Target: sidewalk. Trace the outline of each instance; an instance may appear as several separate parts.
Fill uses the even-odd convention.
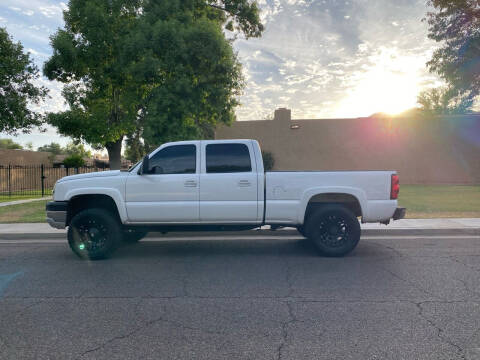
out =
[[[372,236],[399,235],[452,235],[480,235],[480,218],[447,218],[445,219],[404,219],[392,222],[387,226],[380,224],[361,224],[362,230],[362,235]],[[55,229],[44,223],[38,223],[34,224],[26,223],[21,224],[0,224],[0,239],[30,239],[53,238],[66,238],[66,230],[61,230]],[[298,236],[298,232],[293,228],[284,228],[271,232],[269,226],[265,226],[260,229],[246,231],[232,232],[183,232],[181,236],[224,236],[227,234],[241,236]],[[180,233],[171,233],[165,234],[151,233],[150,237],[157,237],[179,236]]]
[[[448,228],[452,229],[473,228],[480,228],[480,218],[439,218],[435,219],[404,219],[393,221],[387,226],[378,223],[362,224],[362,229],[375,229],[379,228],[383,229],[387,228],[392,229],[444,229]]]
[[[50,200],[52,199],[51,195],[46,197],[35,198],[33,199],[19,200],[7,202],[0,202],[0,207],[8,206],[13,205],[28,203],[38,201],[46,200]]]

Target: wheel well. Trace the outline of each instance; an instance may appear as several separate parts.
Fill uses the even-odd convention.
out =
[[[339,204],[346,207],[351,211],[358,217],[362,216],[362,212],[360,204],[358,200],[355,196],[349,194],[341,193],[322,193],[314,196],[309,200],[305,214],[305,220],[309,215],[310,213],[319,207],[323,206],[327,204]]]
[[[99,208],[107,210],[116,217],[120,219],[117,207],[115,201],[111,197],[107,195],[97,194],[89,194],[87,195],[82,195],[76,196],[69,200],[68,204],[66,225],[68,226],[72,218],[78,213],[83,210],[88,209],[95,208]]]

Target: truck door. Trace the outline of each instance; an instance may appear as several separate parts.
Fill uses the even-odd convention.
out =
[[[205,223],[246,223],[253,224],[258,223],[257,209],[258,203],[256,165],[251,142],[228,142],[224,143],[201,141],[202,153],[202,170],[200,176],[200,222]]]
[[[151,156],[150,161],[151,171],[147,174],[132,173],[127,179],[126,188],[126,205],[129,222],[156,223],[194,223],[199,222],[199,153],[198,149],[200,142],[183,144],[167,145]]]

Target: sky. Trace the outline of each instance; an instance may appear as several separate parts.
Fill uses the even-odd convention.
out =
[[[440,85],[439,79],[427,71],[425,64],[431,57],[435,44],[427,38],[427,24],[421,21],[427,11],[425,0],[257,0],[266,30],[260,39],[237,39],[234,45],[243,66],[246,84],[237,113],[238,120],[254,120],[272,118],[275,109],[281,107],[291,108],[294,119],[361,117],[380,112],[395,114],[415,106],[418,93],[427,88]],[[0,0],[0,26],[5,27],[15,41],[20,41],[40,68],[52,53],[48,38],[63,25],[62,12],[67,3],[53,0]],[[25,144],[31,141],[35,147],[55,141],[65,145],[70,139],[59,136],[54,129],[48,128],[46,132],[35,131],[30,134],[14,137],[15,141]],[[38,107],[38,111],[59,111],[66,108],[61,93],[62,85],[42,78],[39,82],[50,89],[50,98]],[[0,138],[10,137],[0,133]]]

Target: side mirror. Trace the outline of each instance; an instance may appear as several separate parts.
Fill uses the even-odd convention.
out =
[[[160,166],[154,166],[150,171],[150,173],[157,174],[163,174],[164,172],[163,168]]]
[[[148,174],[150,173],[150,169],[149,156],[147,155],[143,158],[142,165],[142,170],[141,174]]]

